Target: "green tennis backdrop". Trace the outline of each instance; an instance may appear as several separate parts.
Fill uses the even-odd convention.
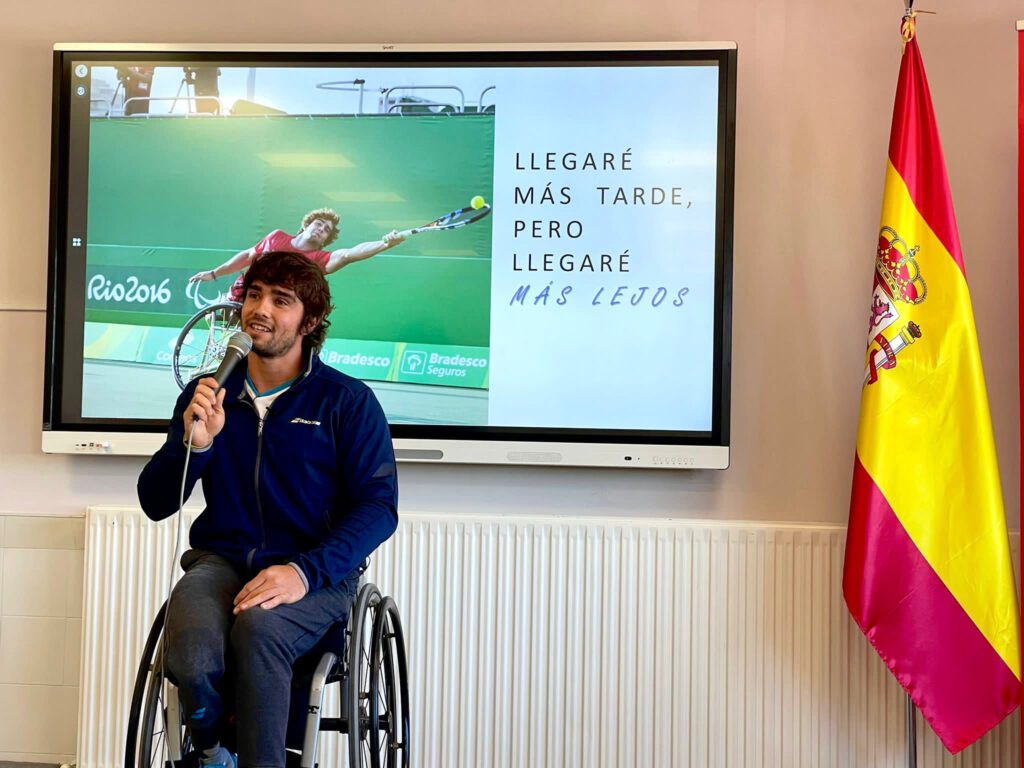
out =
[[[381,238],[387,231],[422,225],[455,208],[467,206],[474,195],[493,197],[494,115],[441,115],[95,119],[91,122],[87,259],[86,356],[91,359],[167,365],[178,331],[202,305],[228,290],[235,276],[189,288],[187,278],[198,271],[215,267],[276,229],[297,233],[303,215],[314,208],[331,207],[341,215],[341,229],[332,249]],[[415,236],[391,250],[329,276],[335,309],[323,357],[329,363],[361,378],[486,388],[490,315],[491,218],[461,229]]]

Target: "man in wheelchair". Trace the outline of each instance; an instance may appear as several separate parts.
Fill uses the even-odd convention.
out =
[[[166,441],[142,471],[137,485],[142,508],[156,521],[176,513],[182,483],[186,498],[200,479],[207,505],[190,530],[190,548],[180,560],[185,573],[173,591],[167,607],[165,668],[178,687],[192,741],[204,764],[232,767],[236,759],[221,743],[229,699],[236,717],[237,763],[245,767],[284,766],[292,667],[351,607],[362,562],[397,528],[397,477],[389,429],[380,405],[369,387],[321,363],[317,355],[329,325],[330,293],[322,269],[302,255],[272,252],[256,258],[245,276],[241,326],[253,339],[252,351],[218,389],[213,377],[191,382],[178,397]]]

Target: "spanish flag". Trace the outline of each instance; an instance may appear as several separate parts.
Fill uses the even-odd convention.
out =
[[[1016,708],[1021,695],[1017,598],[989,411],[971,303],[946,172],[923,64],[913,30],[912,14],[904,21],[904,47],[895,101],[873,282],[843,584],[845,598],[852,616],[948,750],[954,754],[977,740]]]

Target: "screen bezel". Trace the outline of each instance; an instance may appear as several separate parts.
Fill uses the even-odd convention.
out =
[[[207,61],[212,57],[224,63],[372,64],[376,66],[434,63],[492,65],[582,63],[717,61],[719,68],[719,128],[715,266],[714,375],[711,430],[704,432],[637,430],[569,429],[391,424],[391,430],[400,458],[411,461],[470,463],[554,464],[575,466],[726,467],[729,461],[731,356],[733,213],[735,163],[736,45],[728,42],[686,43],[636,43],[513,45],[214,45],[159,45],[62,43],[54,46],[49,261],[43,426],[44,452],[146,454],[159,445],[167,425],[165,420],[66,419],[66,376],[73,375],[66,350],[82,341],[68,325],[64,299],[68,276],[68,209],[71,60],[140,60]]]

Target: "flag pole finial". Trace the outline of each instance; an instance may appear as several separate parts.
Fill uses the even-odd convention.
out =
[[[917,12],[913,10],[913,0],[905,0],[905,11],[902,21],[900,30],[902,42],[902,47],[905,48],[907,43],[914,39],[916,32],[916,18]]]
[[[915,10],[913,7],[913,0],[904,0],[905,10],[902,20],[901,29],[902,48],[905,48],[907,43],[914,39],[916,35],[916,16],[919,14],[930,14],[934,15],[937,12],[928,10]]]

